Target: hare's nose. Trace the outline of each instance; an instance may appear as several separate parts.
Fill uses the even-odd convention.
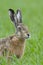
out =
[[[27,34],[28,37],[31,35]]]

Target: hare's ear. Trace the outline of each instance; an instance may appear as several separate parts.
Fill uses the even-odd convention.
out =
[[[11,20],[15,25],[17,28],[17,18],[13,9],[9,9],[8,12]]]
[[[22,17],[21,10],[19,9],[17,9],[16,14],[18,23],[22,23]]]
[[[15,13],[13,9],[9,9],[8,12],[11,20],[14,21],[14,17]]]

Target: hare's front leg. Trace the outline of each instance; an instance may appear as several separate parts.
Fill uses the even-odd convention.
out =
[[[2,51],[0,51],[0,56],[2,56]]]
[[[3,49],[1,44],[0,47],[0,56],[4,55],[2,53]]]

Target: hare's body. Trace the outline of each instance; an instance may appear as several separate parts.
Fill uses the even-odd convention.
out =
[[[4,51],[6,50],[7,52],[7,56],[9,56],[13,54],[14,54],[18,57],[21,57],[22,53],[23,55],[24,47],[24,42],[25,40],[21,38],[20,39],[15,35],[11,36],[10,36],[7,38],[0,39],[0,55],[4,55]]]
[[[27,28],[22,24],[22,20],[21,11],[19,10],[18,9],[16,13],[13,11],[15,10],[9,9],[9,14],[11,19],[15,25],[16,29],[16,31],[15,35],[13,35],[3,39],[0,39],[0,57],[1,55],[5,56],[3,55],[10,56],[15,54],[18,58],[22,56],[24,49],[25,44],[24,46],[25,39],[29,38],[29,34]]]

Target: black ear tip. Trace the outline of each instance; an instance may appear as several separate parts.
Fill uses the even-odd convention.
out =
[[[20,12],[22,11],[19,9],[17,9],[17,13]]]
[[[12,12],[14,15],[14,10],[12,9],[8,9],[8,11]]]
[[[7,9],[11,11],[12,10],[14,9],[9,8],[11,9]]]

